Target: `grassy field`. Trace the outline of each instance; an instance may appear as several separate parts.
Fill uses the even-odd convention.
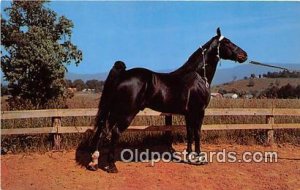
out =
[[[208,107],[211,108],[270,108],[274,107],[279,108],[300,108],[300,100],[298,99],[212,99]],[[69,109],[82,108],[98,108],[98,105],[100,100],[101,94],[99,93],[84,93],[78,92],[80,93],[75,93],[73,97],[72,98],[67,100],[67,105]],[[7,107],[6,99],[7,101],[7,96],[3,96],[2,98],[1,96],[1,110],[5,112],[8,108]]]
[[[266,132],[263,130],[229,130],[224,131],[203,131],[201,139],[202,143],[226,143],[249,144],[264,144],[266,141]],[[279,108],[300,108],[300,99],[294,99],[274,100],[266,99],[212,99],[209,105],[210,108],[270,108],[274,107]],[[51,149],[52,135],[46,135],[34,136],[23,135],[19,136],[2,136],[2,146],[6,147],[14,152],[32,150],[46,150]],[[164,132],[126,132],[122,135],[121,144],[128,144],[137,146],[143,144],[152,144],[156,145],[163,142],[167,142],[169,137]],[[266,123],[266,116],[207,116],[204,120],[204,124],[222,124],[233,123],[237,124]],[[97,108],[100,98],[100,94],[91,94],[77,93],[74,97],[67,102],[70,109],[75,108]],[[42,118],[34,119],[1,121],[1,128],[11,128],[44,127],[51,127],[51,118]],[[287,143],[300,144],[299,135],[300,137],[300,130],[275,130],[275,139],[277,143]],[[94,125],[94,117],[68,117],[62,119],[62,126],[81,126]],[[64,148],[74,148],[89,134],[65,134],[63,137],[63,144]],[[164,117],[147,117],[137,116],[132,123],[132,125],[164,125]],[[300,123],[300,117],[275,117],[275,123]],[[185,142],[185,131],[172,133],[174,142]],[[176,125],[180,125],[185,124],[183,116],[175,116],[172,122]],[[2,98],[2,110],[6,108]]]
[[[300,110],[300,100],[298,99],[212,99],[208,107],[211,108],[270,108],[274,107],[279,108],[299,108]],[[76,93],[73,98],[68,100],[67,104],[70,109],[75,108],[97,108],[99,103],[101,94],[97,94],[97,93],[92,94]]]

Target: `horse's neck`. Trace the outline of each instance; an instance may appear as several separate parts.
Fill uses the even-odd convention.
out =
[[[207,53],[209,54],[205,57],[205,61],[206,67],[205,65],[205,70],[207,81],[210,85],[212,81],[215,74],[217,68],[217,64],[219,60],[219,58],[215,55],[217,54],[211,54],[208,52]],[[200,67],[197,71],[200,75],[200,76],[204,77],[204,67]]]
[[[171,73],[171,74],[176,75],[182,75],[187,74],[191,72],[197,71],[199,68],[203,66],[203,60],[202,49],[201,47],[195,51],[189,58],[186,62],[186,63],[176,70],[172,72]]]
[[[173,72],[169,73],[173,75],[182,76],[188,74],[192,72],[196,72],[200,74],[201,77],[204,77],[204,68],[203,66],[205,61],[206,66],[205,67],[206,77],[210,85],[212,81],[216,71],[217,65],[219,59],[217,56],[217,52],[211,50],[207,50],[204,57],[203,54],[202,55],[203,49],[200,47],[191,55],[185,64],[178,69]],[[209,49],[209,43],[208,43],[202,48],[207,49]],[[203,62],[203,56],[204,60]]]

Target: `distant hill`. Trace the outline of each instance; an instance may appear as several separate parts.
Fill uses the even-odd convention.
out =
[[[288,84],[288,83],[294,86],[300,85],[300,78],[256,78],[252,79],[254,85],[250,87],[249,84],[250,79],[238,80],[233,82],[217,85],[213,86],[212,91],[213,92],[217,92],[221,89],[228,91],[232,91],[232,89],[236,89],[239,91],[246,91],[244,92],[256,91],[260,92],[263,91],[272,86],[278,86],[279,88]]]
[[[259,66],[248,64],[242,64],[238,66],[233,68],[223,69],[218,69],[216,73],[213,81],[213,85],[216,85],[225,83],[233,81],[233,79],[238,80],[243,79],[245,76],[250,77],[250,76],[252,73],[256,75],[257,76],[260,74],[264,74],[268,72],[272,72],[281,71],[280,69],[276,69],[272,68]],[[294,64],[280,65],[276,64],[276,66],[284,67],[291,70],[300,70],[300,64]]]

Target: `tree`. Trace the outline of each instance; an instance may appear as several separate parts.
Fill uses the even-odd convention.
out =
[[[288,83],[287,85],[283,86],[279,89],[277,93],[278,93],[278,97],[280,98],[284,98],[284,99],[288,98],[292,98],[296,97],[295,92],[295,90],[296,88]]]
[[[86,86],[83,80],[79,79],[77,79],[73,81],[73,86],[78,90],[76,91],[81,91],[86,88]]]
[[[278,98],[278,92],[279,88],[275,86],[273,86],[265,92],[265,96],[269,98]]]
[[[89,89],[93,89],[96,91],[94,92],[98,92],[102,91],[104,84],[104,82],[103,81],[93,80],[89,80],[87,82],[86,80],[86,85]]]
[[[10,7],[3,9],[7,14],[6,18],[1,15],[1,41],[4,48],[1,58],[1,68],[4,74],[4,78],[9,82],[9,87],[11,95],[13,96],[12,101],[17,98],[30,103],[36,108],[44,108],[49,106],[49,102],[55,101],[59,98],[65,98],[65,85],[64,78],[66,70],[66,65],[74,63],[78,65],[82,59],[82,53],[71,41],[71,37],[73,25],[72,21],[63,16],[58,17],[56,13],[47,7],[46,1],[13,1]]]
[[[296,87],[289,84],[288,84],[284,86],[283,85],[280,89],[278,86],[273,86],[270,88],[266,90],[262,93],[262,97],[263,96],[270,98],[284,98],[282,99],[291,98],[299,98],[300,96],[300,85],[299,85]]]
[[[97,85],[97,82],[99,81],[95,80],[87,80],[86,82],[86,86],[90,89],[96,89]]]
[[[67,88],[73,88],[74,86],[71,80],[65,80],[65,84]]]

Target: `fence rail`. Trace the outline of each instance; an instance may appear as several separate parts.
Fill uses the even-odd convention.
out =
[[[63,127],[61,124],[61,118],[64,117],[89,116],[95,116],[97,112],[97,109],[53,109],[49,110],[36,110],[14,111],[1,111],[1,120],[19,119],[36,118],[52,118],[52,127],[26,128],[1,129],[1,134],[4,135],[33,134],[46,134],[51,133],[55,135],[56,141],[60,140],[60,134],[67,133],[83,133],[88,129],[92,129],[92,126],[67,126]],[[219,130],[242,129],[266,129],[268,134],[268,140],[271,144],[274,140],[273,134],[275,129],[283,129],[300,128],[300,123],[286,123],[278,124],[274,122],[274,116],[300,116],[300,109],[265,108],[212,108],[206,110],[206,116],[266,116],[266,124],[217,124],[203,125],[202,130]],[[159,126],[147,125],[149,126],[130,126],[128,130],[137,131],[143,130],[152,131],[161,131],[184,130],[183,125],[172,125],[172,115],[170,114],[157,112],[149,109],[146,109],[138,113],[139,116],[165,116],[165,125]]]

